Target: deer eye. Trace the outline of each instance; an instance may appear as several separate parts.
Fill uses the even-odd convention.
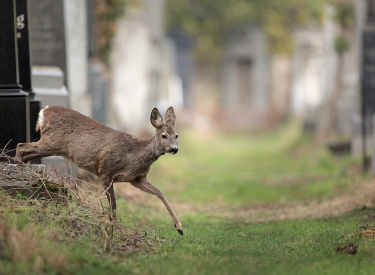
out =
[[[167,139],[167,136],[164,134],[162,134],[162,138],[165,139]]]
[[[177,133],[175,137],[177,139],[179,135]]]

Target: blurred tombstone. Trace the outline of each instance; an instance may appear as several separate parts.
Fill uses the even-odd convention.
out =
[[[362,88],[362,127],[363,155],[365,156],[367,153],[367,147],[366,136],[372,134],[372,118],[375,113],[375,31],[364,31],[363,34],[363,46],[362,53],[363,57],[362,68],[362,82],[361,80]]]
[[[38,97],[42,98],[42,106],[52,106],[56,105],[68,107],[69,106],[68,97],[68,92],[64,83],[64,74],[62,70],[58,67],[48,66],[32,66],[32,79],[34,86],[34,90],[38,96]]]
[[[111,105],[115,114],[120,128],[125,129],[130,133],[137,134],[145,130],[142,121],[146,121],[146,114],[145,110],[147,110],[150,90],[150,79],[153,75],[150,69],[150,63],[149,56],[151,49],[149,28],[146,20],[139,11],[135,11],[134,14],[122,18],[118,24],[118,29],[114,38],[113,47],[111,54],[111,64],[112,70],[111,85]]]
[[[88,46],[87,7],[87,0],[64,0],[64,12],[66,41],[67,63],[67,75],[71,108],[83,114],[92,117],[91,95],[88,92],[88,76],[89,72],[88,69],[89,65]]]
[[[175,47],[175,64],[177,73],[181,80],[183,95],[183,103],[185,108],[190,108],[192,103],[190,81],[191,83],[191,73],[193,65],[193,61],[191,49],[193,45],[193,40],[189,37],[183,33],[179,31],[171,31],[168,36],[173,40]]]
[[[107,123],[107,85],[106,69],[104,64],[100,61],[95,59],[96,54],[97,50],[96,39],[96,34],[95,27],[96,29],[95,10],[95,0],[87,0],[87,32],[88,36],[87,43],[87,47],[89,60],[88,67],[88,91],[91,96],[92,102],[92,118],[98,121],[103,123]]]
[[[294,55],[291,101],[292,105],[293,113],[302,116],[307,116],[314,113],[316,109],[322,102],[324,98],[324,95],[321,88],[320,73],[324,59],[324,48],[323,33],[320,28],[311,27],[309,28],[300,28],[295,30],[294,33],[296,48]],[[331,74],[331,79],[333,78]]]
[[[129,5],[125,15],[119,20],[117,30],[113,42],[113,49],[111,53],[111,106],[119,127],[133,134],[148,135],[153,132],[151,124],[146,124],[143,122],[148,121],[149,113],[153,107],[161,107],[160,112],[167,105],[175,105],[176,94],[181,94],[178,83],[174,77],[175,73],[171,56],[173,54],[169,42],[164,33],[164,23],[163,25],[165,0],[148,0],[143,2],[143,6],[133,6]],[[178,98],[177,102],[182,102]]]
[[[67,80],[66,49],[65,44],[65,33],[63,0],[29,0],[30,30],[30,41],[32,66],[32,78],[34,91],[42,101],[42,107],[53,105],[58,105],[68,107],[69,105],[68,99]]]
[[[224,64],[224,93],[223,97],[225,106],[228,111],[239,110],[247,110],[251,109],[260,111],[264,111],[266,106],[267,96],[266,90],[267,80],[266,43],[264,34],[258,27],[249,27],[242,30],[233,32],[230,36],[227,47]]]
[[[368,142],[367,136],[373,134],[373,130],[367,126],[369,123],[373,127],[373,116],[375,113],[375,83],[374,79],[375,75],[375,7],[373,1],[359,1],[357,9],[357,19],[361,36],[361,42],[362,46],[361,51],[362,54],[361,59],[361,122],[361,131],[363,170],[367,170],[369,167],[368,155],[368,151],[372,152],[374,145]]]
[[[89,66],[89,93],[91,94],[92,102],[92,118],[102,123],[107,123],[107,106],[106,108],[107,100],[107,80],[105,74],[105,68],[103,64],[90,61]]]
[[[64,12],[64,0],[29,0],[30,30],[30,39],[32,64],[38,66],[52,66],[59,67],[63,72],[65,77],[64,81],[64,85],[67,86],[67,71],[66,58]]]
[[[270,62],[270,66],[271,94],[272,92],[271,98],[272,106],[276,112],[279,119],[284,119],[288,117],[290,113],[290,92],[291,88],[292,66],[292,58],[286,55],[272,54]]]
[[[363,126],[362,119],[361,115],[357,114],[356,113],[353,117],[352,129],[351,138],[351,154],[356,157],[358,157],[362,155],[363,151],[363,143],[364,137],[362,136],[363,132]],[[373,142],[372,137],[373,127],[372,120],[367,119],[365,123],[366,123],[365,144],[366,142],[366,154],[368,154],[372,152],[371,150]]]
[[[247,129],[263,125],[265,114],[267,107],[268,96],[267,87],[268,83],[267,54],[266,38],[263,31],[258,26],[247,26],[249,27],[234,31],[230,34],[227,42],[223,65],[222,84],[223,82],[222,97],[223,103],[229,119],[231,127],[237,127]]]

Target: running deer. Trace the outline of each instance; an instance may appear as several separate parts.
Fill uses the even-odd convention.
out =
[[[113,183],[118,182],[129,182],[134,186],[157,197],[163,202],[172,218],[174,224],[178,232],[183,235],[182,225],[163,193],[163,192],[149,182],[146,177],[153,162],[166,153],[176,154],[178,150],[178,135],[175,129],[175,122],[176,118],[173,107],[169,107],[166,112],[164,121],[157,108],[152,109],[150,120],[156,131],[155,136],[148,140],[141,140],[129,134],[112,129],[90,118],[70,109],[58,106],[50,106],[40,111],[36,127],[41,133],[41,138],[38,142],[24,143],[18,143],[16,151],[16,159],[25,163],[32,159],[50,156],[62,156],[72,161],[79,167],[97,175],[102,181],[111,209],[112,219],[116,220],[116,204]]]

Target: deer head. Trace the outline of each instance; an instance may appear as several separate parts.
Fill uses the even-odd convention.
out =
[[[166,153],[176,154],[178,151],[178,135],[175,129],[175,122],[176,118],[173,107],[169,107],[166,112],[165,117],[165,123],[157,108],[154,108],[151,113],[151,117],[150,120],[152,125],[156,128],[156,132],[154,142],[155,149],[160,155],[164,155]]]

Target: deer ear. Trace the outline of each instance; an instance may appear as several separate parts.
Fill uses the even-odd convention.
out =
[[[166,112],[165,117],[166,123],[171,124],[174,126],[175,126],[175,122],[176,118],[173,107],[172,106],[168,108]]]
[[[162,127],[163,125],[163,119],[159,112],[157,108],[154,108],[151,113],[151,115],[150,120],[152,125],[156,128],[157,128],[157,129]]]

